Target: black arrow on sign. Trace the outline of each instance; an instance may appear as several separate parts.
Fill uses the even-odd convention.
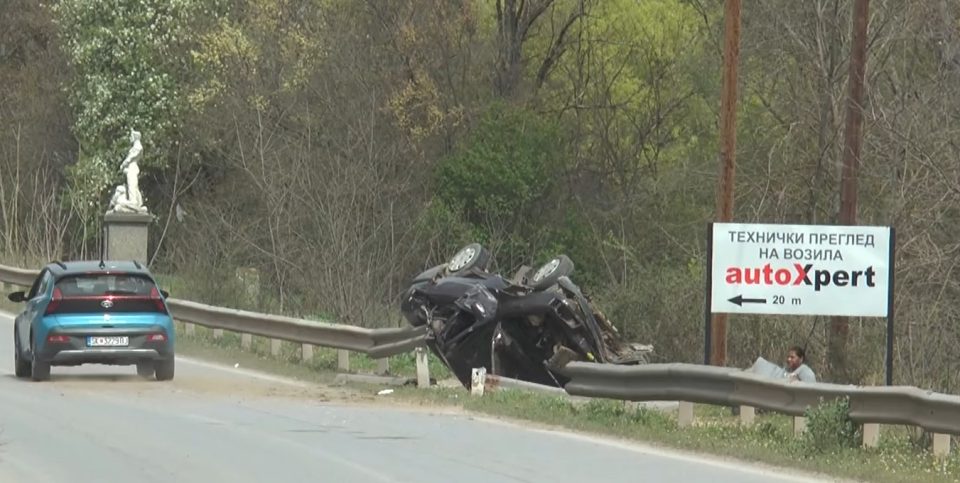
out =
[[[744,298],[742,295],[737,295],[737,296],[727,300],[741,307],[744,303],[760,303],[767,304],[767,299]]]

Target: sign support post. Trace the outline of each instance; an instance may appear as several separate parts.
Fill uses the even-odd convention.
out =
[[[895,275],[895,257],[896,253],[895,246],[895,230],[892,226],[890,229],[889,257],[890,263],[887,301],[888,307],[887,311],[886,358],[885,364],[886,380],[886,386],[893,386],[893,365],[894,343],[894,319],[895,305],[894,301]]]
[[[712,329],[713,311],[711,310],[712,288],[713,245],[713,222],[707,223],[707,235],[706,256],[707,262],[704,267],[705,271],[705,282],[704,319],[704,365],[711,365]]]

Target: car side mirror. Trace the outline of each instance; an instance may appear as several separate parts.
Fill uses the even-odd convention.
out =
[[[13,302],[18,302],[16,303],[24,302],[26,299],[25,292],[21,291],[17,291],[9,294],[8,299]]]
[[[160,290],[160,293],[164,299],[170,298],[169,297],[169,292],[165,290]]]

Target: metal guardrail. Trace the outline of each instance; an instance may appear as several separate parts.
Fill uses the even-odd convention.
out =
[[[222,329],[300,343],[364,353],[374,358],[381,358],[409,351],[422,344],[425,332],[424,328],[368,329],[357,327],[226,308],[171,298],[166,301],[175,319],[211,328]]]
[[[36,278],[39,274],[40,270],[31,270],[19,268],[0,265],[0,282],[8,283],[27,287],[31,286]]]
[[[570,396],[564,389],[554,386],[548,386],[521,380],[490,374],[485,374],[483,378],[482,384],[484,391],[488,391],[493,392],[502,389],[516,389],[531,392],[535,392],[547,395],[566,397]]]
[[[850,419],[859,423],[900,424],[917,426],[931,432],[947,434],[960,434],[960,396],[925,391],[914,387],[897,386],[867,387],[822,383],[788,382],[752,374],[738,369],[688,364],[661,364],[637,366],[616,366],[604,364],[571,362],[561,371],[571,379],[565,387],[567,393],[572,395],[635,401],[674,400],[728,406],[749,406],[801,417],[807,408],[817,406],[820,402],[845,397],[850,399]]]
[[[853,421],[886,424],[901,424],[917,426],[934,433],[960,435],[960,396],[925,391],[914,387],[859,387],[851,397],[850,417]]]

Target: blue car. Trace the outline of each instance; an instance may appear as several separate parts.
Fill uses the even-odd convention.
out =
[[[83,364],[136,365],[138,374],[146,378],[154,377],[161,381],[173,379],[175,366],[175,346],[173,321],[165,302],[168,293],[160,289],[148,269],[137,261],[72,261],[50,263],[43,268],[27,293],[18,290],[7,297],[14,302],[25,302],[25,309],[16,316],[14,331],[16,376],[40,381],[49,379],[52,366],[75,366]]]

